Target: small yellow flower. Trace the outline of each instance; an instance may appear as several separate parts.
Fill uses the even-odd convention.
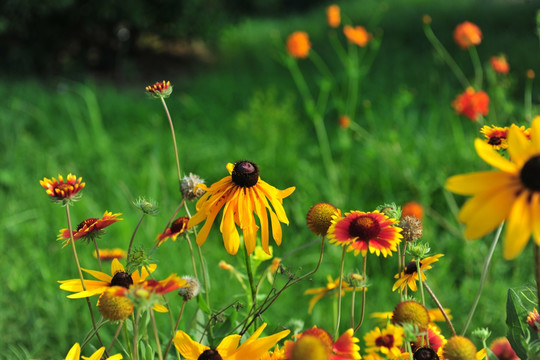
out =
[[[339,277],[334,280],[332,278],[329,274],[327,277],[327,285],[324,287],[308,289],[304,292],[304,295],[316,295],[310,300],[309,304],[308,313],[311,314],[314,306],[320,299],[327,295],[334,294],[338,297],[339,281]],[[355,289],[349,285],[346,281],[342,281],[342,289],[341,294],[344,295],[346,291],[352,291]],[[356,289],[357,292],[362,289]]]
[[[398,279],[394,284],[392,291],[394,291],[399,288],[400,292],[404,291],[407,286],[413,291],[417,291],[416,281],[419,280],[417,265],[416,261],[414,259],[406,266],[405,270],[398,274],[396,274],[394,278]],[[431,264],[438,261],[440,257],[445,256],[442,254],[437,254],[420,260],[420,269],[422,278],[422,282],[426,280],[426,276],[423,272],[432,268]]]
[[[388,326],[382,330],[377,327],[365,335],[364,339],[367,347],[366,352],[370,353],[374,353],[378,352],[392,359],[400,357],[401,353],[400,347],[403,345],[403,329],[399,326],[388,324]]]

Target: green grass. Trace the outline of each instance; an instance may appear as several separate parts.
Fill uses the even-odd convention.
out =
[[[157,79],[141,79],[129,86],[91,81],[77,82],[64,79],[1,81],[0,96],[4,102],[0,116],[0,202],[4,205],[0,225],[1,272],[4,282],[0,296],[0,329],[7,329],[0,338],[1,357],[47,359],[63,357],[74,342],[81,341],[90,324],[85,302],[67,299],[55,281],[77,277],[70,250],[55,241],[58,230],[67,226],[63,208],[49,202],[37,180],[71,172],[83,177],[87,184],[82,200],[71,209],[74,224],[107,211],[122,212],[125,220],[111,226],[100,243],[102,247],[126,247],[139,216],[131,201],[142,195],[159,201],[161,214],[146,219],[136,238],[136,244],[150,248],[180,200],[169,129],[160,102],[146,99],[143,88]],[[512,67],[513,84],[507,94],[514,105],[505,120],[522,122],[523,73],[529,68],[537,69],[538,40],[534,35],[533,5],[499,3],[487,9],[479,2],[452,2],[452,6],[417,0],[393,2],[382,14],[377,26],[384,31],[383,43],[372,69],[362,83],[360,103],[369,99],[369,106],[360,107],[357,121],[368,131],[365,137],[338,129],[336,109],[330,107],[325,116],[326,127],[340,175],[342,212],[356,209],[368,211],[385,202],[420,201],[426,208],[424,240],[429,241],[434,253],[446,254],[428,274],[429,283],[445,307],[451,308],[456,328],[460,331],[477,288],[480,271],[493,235],[472,243],[455,236],[438,219],[445,219],[452,228],[460,229],[447,200],[448,196],[460,205],[465,198],[446,194],[443,185],[450,175],[489,168],[475,155],[472,143],[480,126],[454,114],[449,104],[462,89],[436,56],[422,33],[421,15],[431,13],[434,31],[471,76],[468,59],[452,44],[451,33],[455,24],[467,20],[478,23],[486,38],[478,50],[482,59],[505,51]],[[313,129],[287,70],[275,61],[277,50],[289,33],[300,28],[309,31],[314,47],[332,66],[337,64],[327,43],[323,8],[311,12],[278,19],[252,19],[226,29],[220,38],[218,63],[170,78],[176,88],[167,102],[175,123],[183,171],[197,173],[211,183],[226,175],[225,163],[247,158],[260,164],[263,179],[281,189],[296,185],[296,192],[284,202],[291,224],[284,228],[283,246],[273,248],[279,257],[315,239],[305,225],[305,215],[313,204],[323,201],[332,202]],[[472,328],[488,326],[496,337],[504,334],[506,289],[533,281],[531,247],[513,262],[503,262],[499,245]],[[327,245],[323,264],[311,282],[304,282],[288,290],[264,316],[272,328],[293,325],[293,319],[332,330],[332,299],[321,300],[311,317],[306,314],[309,297],[301,295],[307,288],[324,286],[327,275],[338,276],[340,249]],[[222,259],[241,268],[241,259],[226,254],[216,226],[202,248],[212,278],[211,305],[215,311],[243,294],[241,287],[216,265]],[[369,287],[366,311],[391,311],[400,298],[390,290],[397,267],[396,259],[368,258]],[[192,269],[186,242],[166,243],[157,253],[159,278],[171,273],[190,274]],[[355,23],[367,23],[372,14],[380,11],[380,2],[342,2],[342,9]],[[284,266],[306,273],[315,263],[319,251],[316,244],[284,259]],[[78,245],[83,267],[95,268],[91,246]],[[359,271],[362,259],[347,257],[346,272]],[[188,328],[197,305],[189,303],[183,327]],[[165,340],[169,321],[166,315],[159,319]],[[318,77],[307,63],[301,65],[314,80]],[[106,339],[113,337],[114,326],[103,332]],[[360,337],[375,323],[368,319]],[[171,295],[171,304],[178,305],[181,300]],[[445,325],[441,325],[445,336],[451,335]]]

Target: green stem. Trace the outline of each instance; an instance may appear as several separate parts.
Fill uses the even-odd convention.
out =
[[[93,240],[95,247],[96,251],[96,255],[98,263],[99,270],[102,271],[102,265],[100,257],[100,252],[97,244],[97,240],[95,237]]]
[[[334,338],[338,338],[339,334],[339,330],[341,313],[342,288],[343,278],[343,273],[345,256],[347,247],[343,247],[341,262],[340,269],[339,279],[338,296],[338,305],[336,322],[336,326],[334,334]]]
[[[140,313],[140,309],[137,309],[135,316],[133,330],[133,336],[132,351],[133,359],[136,360],[138,359],[138,332]]]
[[[157,329],[154,313],[152,308],[150,308],[150,316],[151,318],[154,335],[159,360],[163,360],[163,354],[162,356],[161,346]]]
[[[504,221],[498,228],[486,258],[483,267],[478,290],[474,301],[465,323],[465,325],[461,334],[465,336],[465,334],[474,314],[480,298],[483,288],[483,286],[486,280],[489,267],[491,260],[493,254],[503,228]]]
[[[170,125],[173,143],[176,161],[176,165],[179,184],[180,187],[181,181],[181,175],[179,158],[177,145],[174,128],[172,120],[167,106],[164,98],[160,97],[165,110]]]
[[[430,24],[424,24],[423,28],[427,38],[435,49],[444,60],[450,68],[458,80],[464,88],[467,88],[470,84],[466,77],[461,69],[442,44],[438,39],[431,28]]]
[[[532,78],[528,76],[527,75],[525,83],[524,100],[524,105],[525,119],[529,122],[533,121],[532,120],[532,92],[533,78]]]
[[[537,299],[539,308],[540,310],[540,251],[539,247],[535,242],[534,248],[535,268],[535,274],[537,289]]]
[[[130,261],[130,256],[135,236],[143,220],[146,215],[146,213],[143,213],[136,226],[130,240],[129,247],[128,245],[127,259],[128,265]]]
[[[244,250],[246,269],[247,273],[251,292],[251,309],[255,309],[257,304],[256,299],[256,289],[253,272],[252,269],[249,254],[248,254],[246,246],[245,245],[243,246]],[[257,328],[257,322],[255,318],[254,326]]]
[[[366,286],[363,286],[362,293],[362,299],[361,314],[359,322],[354,328],[354,332],[356,332],[361,326],[363,322],[365,314],[366,297],[366,293],[367,289]],[[367,252],[363,257],[363,272],[362,274],[364,283],[366,281],[367,271]]]
[[[74,258],[77,268],[83,291],[86,291],[86,287],[80,264],[77,253],[75,243],[73,236],[72,224],[70,215],[69,206],[67,203],[65,206],[68,226],[68,230],[70,235],[70,242],[72,246],[72,250]],[[98,332],[97,326],[95,320],[92,305],[89,298],[85,297],[90,314],[92,325],[96,336],[101,345],[101,346],[105,346]],[[108,356],[107,352],[105,352],[105,355]]]
[[[475,89],[477,90],[482,88],[483,76],[483,71],[480,59],[477,50],[475,46],[469,46],[468,50],[473,64],[475,76]]]
[[[416,262],[415,260],[417,270],[416,270],[418,275],[420,292],[421,292],[422,305],[425,307],[426,306],[424,293],[424,289],[422,277],[421,266],[421,262],[419,258]]]
[[[166,358],[169,351],[171,347],[176,334],[177,330],[179,326],[180,321],[182,317],[187,300],[184,300],[181,306],[181,309],[179,315],[177,319],[176,324],[173,330],[172,336],[164,353],[163,357]]]
[[[425,287],[428,292],[432,298],[443,315],[454,337],[457,335],[452,323],[448,315],[430,287],[428,285],[425,281],[424,283]]]
[[[111,352],[116,341],[123,327],[125,320],[121,321],[123,322],[120,322],[119,326],[118,326],[114,336],[109,347],[109,352]]]
[[[133,354],[133,350],[131,346],[129,346],[129,336],[127,328],[127,326],[124,326],[124,332],[123,330],[124,335],[124,342],[129,350],[130,359],[134,360]],[[124,322],[126,321],[125,319]]]

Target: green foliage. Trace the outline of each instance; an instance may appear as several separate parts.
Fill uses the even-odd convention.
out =
[[[506,322],[508,329],[507,337],[514,350],[520,359],[530,359],[529,355],[531,354],[530,350],[534,341],[538,342],[537,337],[533,332],[527,321],[528,314],[536,307],[537,301],[533,288],[523,287],[518,289],[509,289],[508,292],[506,310],[507,317]]]

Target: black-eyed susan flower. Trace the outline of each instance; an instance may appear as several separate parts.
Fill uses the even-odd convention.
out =
[[[452,336],[443,347],[443,356],[445,360],[477,360],[477,351],[476,347],[471,340],[463,336]]]
[[[113,249],[99,249],[99,254],[100,260],[105,260],[122,259],[127,257],[127,253],[123,249],[117,248]],[[96,259],[97,257],[97,251],[94,250],[93,255]]]
[[[413,259],[406,267],[401,273],[396,274],[394,278],[399,279],[393,284],[392,292],[399,288],[400,292],[404,291],[407,286],[413,291],[417,291],[416,281],[419,280],[417,265],[416,261]],[[426,278],[424,271],[428,270],[432,268],[431,264],[438,261],[440,257],[445,256],[442,254],[438,254],[433,256],[427,257],[419,261],[421,276],[422,276],[421,280],[425,282]]]
[[[239,226],[243,233],[243,238],[248,254],[252,253],[256,247],[257,234],[260,224],[261,236],[261,244],[265,252],[269,253],[269,226],[271,226],[272,235],[277,245],[281,245],[282,235],[280,222],[288,225],[288,219],[282,205],[283,198],[288,197],[296,188],[292,187],[280,191],[259,178],[259,167],[254,162],[240,161],[234,164],[227,164],[227,169],[231,175],[224,178],[207,188],[203,183],[198,186],[207,192],[199,200],[196,205],[197,213],[189,220],[188,229],[204,221],[204,225],[200,230],[196,239],[199,246],[205,242],[218,213],[223,209],[223,214],[220,229],[227,252],[232,255],[237,253],[240,243],[240,238],[236,226]],[[259,225],[255,222],[255,213],[259,220]]]
[[[103,235],[104,231],[103,229],[118,221],[124,220],[117,217],[121,215],[121,213],[114,214],[106,210],[101,219],[95,218],[90,218],[83,221],[78,225],[76,229],[72,231],[73,239],[75,241],[82,239],[89,241],[91,241]],[[63,247],[69,244],[70,238],[69,229],[65,228],[60,230],[56,240],[63,241]]]
[[[155,98],[165,98],[169,97],[172,92],[173,88],[173,87],[170,83],[170,81],[163,81],[161,82],[157,82],[154,84],[146,87],[145,89],[147,93],[148,94]]]
[[[159,246],[164,242],[171,238],[172,241],[176,241],[177,237],[182,234],[187,230],[188,223],[190,218],[186,216],[182,216],[174,220],[170,226],[162,233],[159,234],[156,238],[156,245]]]
[[[314,288],[312,289],[307,289],[304,293],[304,295],[316,295],[310,300],[309,304],[308,313],[311,314],[314,306],[320,299],[327,295],[335,294],[335,296],[338,296],[339,284],[339,277],[334,280],[333,281],[332,276],[328,275],[327,278],[327,283],[325,287]],[[343,280],[342,283],[342,290],[341,292],[343,296],[346,291],[351,291],[355,290],[347,282]],[[361,290],[360,288],[356,290]]]
[[[84,188],[86,184],[82,181],[82,177],[77,178],[76,176],[70,173],[67,177],[65,182],[61,174],[58,175],[58,180],[53,177],[51,179],[45,178],[42,180],[40,180],[40,185],[46,189],[46,193],[50,196],[53,201],[61,203],[66,204],[77,199],[80,195],[80,191]]]
[[[334,342],[330,334],[326,330],[316,327],[307,330],[300,334],[296,335],[296,341],[285,341],[285,360],[303,360],[307,359],[314,360],[353,360],[362,358],[359,353],[360,348],[357,344],[360,340],[354,336],[353,329],[349,329],[344,333]]]
[[[327,234],[331,243],[343,246],[348,246],[347,251],[354,251],[355,255],[361,252],[364,257],[368,252],[375,253],[378,257],[381,253],[385,258],[388,255],[392,255],[392,251],[397,251],[397,245],[401,240],[401,228],[394,226],[397,222],[396,220],[388,217],[378,211],[371,212],[351,211],[342,218],[335,216]]]
[[[458,194],[474,196],[464,204],[458,215],[459,220],[466,224],[465,237],[469,239],[475,239],[485,235],[507,219],[503,254],[506,259],[512,259],[519,255],[527,243],[532,234],[537,244],[540,244],[540,119],[532,123],[530,143],[517,126],[510,126],[508,137],[508,152],[510,156],[510,161],[499,154],[489,145],[477,138],[475,142],[476,150],[479,156],[490,165],[495,167],[500,171],[485,171],[450,177],[445,185],[447,189]]]
[[[103,359],[110,360],[116,360],[123,359],[123,356],[120,354],[118,354],[105,358],[102,357],[105,351],[105,347],[101,347],[89,357],[82,357],[83,359],[88,360],[99,360]],[[79,343],[75,343],[70,350],[66,356],[65,360],[81,360],[81,349]]]
[[[388,324],[389,325],[381,330],[378,326],[373,330],[367,333],[364,338],[366,346],[366,352],[371,353],[380,353],[391,359],[398,358],[401,354],[400,348],[403,344],[403,329],[399,326]]]
[[[75,279],[59,281],[60,285],[60,289],[75,293],[66,296],[73,299],[89,297],[94,295],[101,294],[112,286],[120,286],[128,289],[131,285],[141,283],[147,278],[149,274],[145,267],[141,268],[140,274],[138,270],[130,274],[126,272],[123,265],[116,259],[114,259],[111,264],[111,275],[98,271],[83,269],[82,270],[99,280],[84,280],[86,290],[83,289],[80,279]],[[150,264],[148,268],[151,273],[158,267],[154,264]]]
[[[212,360],[216,359],[227,360],[249,360],[258,359],[265,355],[277,342],[287,336],[291,331],[285,330],[272,335],[259,338],[267,324],[263,323],[245,342],[239,346],[241,335],[230,335],[224,338],[218,346],[214,348],[201,344],[191,339],[191,337],[182,331],[177,331],[173,341],[176,348],[185,360],[198,360],[205,359]]]

